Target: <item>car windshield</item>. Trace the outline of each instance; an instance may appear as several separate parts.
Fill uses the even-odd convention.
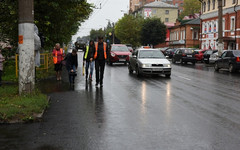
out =
[[[240,57],[240,50],[235,50],[237,51],[233,51],[234,56]]]
[[[165,58],[165,57],[161,51],[155,50],[143,50],[139,52],[139,58]]]
[[[184,53],[189,53],[190,54],[194,52],[194,50],[190,49],[186,49],[185,48]]]
[[[124,52],[128,52],[129,51],[127,47],[128,46],[118,46],[114,45],[114,47],[113,45],[111,51],[117,51]]]

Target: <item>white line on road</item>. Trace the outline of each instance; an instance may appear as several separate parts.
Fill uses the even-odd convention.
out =
[[[177,77],[190,81],[191,79],[186,77],[180,76]]]

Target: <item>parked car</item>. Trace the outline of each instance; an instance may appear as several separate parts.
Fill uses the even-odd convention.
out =
[[[190,62],[193,64],[197,63],[196,62],[196,59],[194,51],[194,49],[190,48],[180,48],[176,50],[173,56],[172,61],[173,63],[180,62],[181,64],[185,63]]]
[[[127,64],[129,61],[129,56],[131,53],[127,47],[126,45],[120,44],[113,44],[111,47],[109,54],[108,62],[111,66],[114,63],[122,63]]]
[[[132,54],[133,50],[133,49],[131,44],[126,44],[127,47]]]
[[[219,54],[218,51],[216,51],[210,55],[209,60],[209,64],[215,64],[216,60],[219,58]],[[228,50],[223,50],[223,52],[224,52]]]
[[[204,54],[203,55],[203,60],[207,65],[209,63],[209,59],[212,54],[217,52],[219,50],[206,50]]]
[[[133,73],[133,71],[135,71],[138,77],[139,76],[143,74],[157,75],[162,74],[166,76],[166,77],[170,77],[171,75],[171,66],[170,62],[169,62],[161,51],[157,49],[150,49],[152,48],[144,49],[143,48],[136,50],[130,57],[130,61],[128,66],[129,72],[129,73]]]
[[[203,56],[206,50],[194,50],[195,56],[197,61],[201,61],[202,63],[203,59]]]
[[[167,47],[163,47],[165,48],[159,48],[159,51],[160,49],[162,53],[166,56],[166,52],[165,54],[166,50],[170,49]]]
[[[165,56],[169,56],[167,57],[171,59],[173,56],[176,50],[177,49],[167,49],[165,52]]]
[[[216,60],[214,67],[214,68],[217,72],[219,69],[225,68],[223,69],[228,69],[231,73],[236,71],[239,70],[240,70],[240,50],[228,50],[224,52],[223,52],[221,56]]]

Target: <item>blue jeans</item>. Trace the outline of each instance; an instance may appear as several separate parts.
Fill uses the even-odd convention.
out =
[[[94,66],[94,62],[92,61],[93,62],[88,61],[90,62],[86,61],[86,69],[85,67],[86,74],[86,78],[88,78],[88,73],[89,67],[90,65],[90,75],[92,78]]]
[[[70,83],[74,83],[75,76],[74,76],[70,74],[71,70],[71,68],[68,68],[69,81]],[[75,64],[72,69],[73,69],[73,72],[76,72],[76,69]]]

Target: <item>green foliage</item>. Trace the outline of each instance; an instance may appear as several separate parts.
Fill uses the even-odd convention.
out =
[[[30,95],[23,95],[19,96],[18,93],[18,86],[12,85],[10,86],[6,86],[0,87],[0,91],[1,95],[3,93],[0,98],[0,122],[8,122],[12,120],[19,120],[26,121],[33,120],[34,118],[34,114],[39,113],[41,113],[48,105],[47,96],[37,91],[34,93]]]
[[[148,18],[144,21],[143,26],[141,32],[141,39],[142,45],[149,45],[147,44],[153,45],[153,46],[164,42],[166,38],[166,27],[163,22],[159,21],[161,20],[157,18]]]
[[[196,13],[199,13],[201,9],[201,2],[198,0],[184,0],[184,4],[183,7],[184,9],[180,16],[180,19],[184,18],[184,16],[193,15]]]
[[[98,30],[92,29],[90,32],[90,39],[96,41],[97,41],[98,37],[100,36],[105,37],[105,32],[102,28]]]
[[[34,0],[34,5],[35,23],[38,27],[40,33],[41,31],[46,38],[45,44],[47,48],[52,48],[57,43],[68,43],[71,39],[72,35],[73,35],[77,32],[79,27],[83,21],[87,19],[92,11],[93,6],[89,4],[86,0],[53,0],[49,1],[47,0]],[[11,45],[17,47],[18,27],[18,4],[16,0],[5,0],[0,2],[0,41],[9,41]]]
[[[141,45],[141,39],[140,34],[143,22],[144,22],[144,19],[141,17],[136,17],[132,15],[126,15],[118,21],[115,26],[115,34],[118,39],[121,40],[122,43],[132,44],[133,47],[137,47]]]

